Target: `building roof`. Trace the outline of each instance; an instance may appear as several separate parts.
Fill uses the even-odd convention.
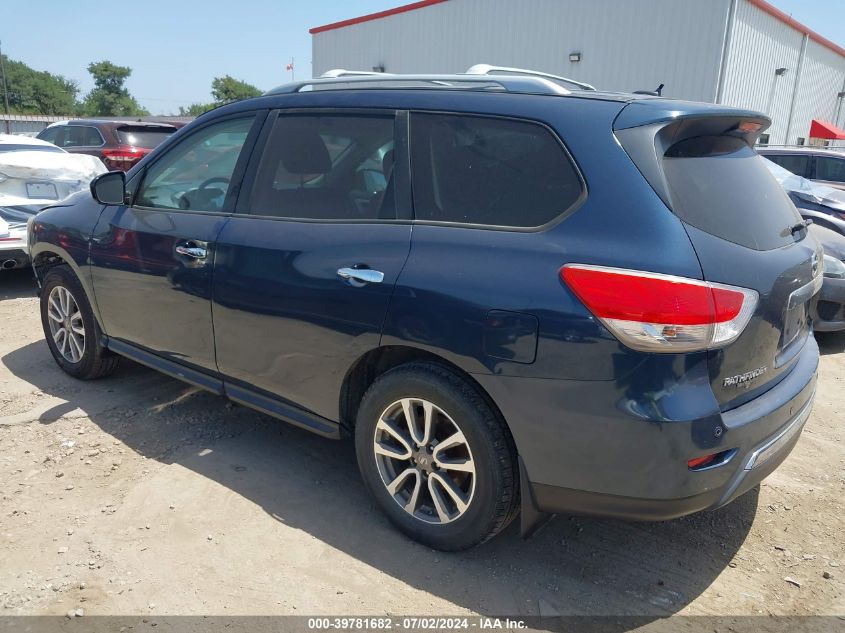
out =
[[[449,1],[447,0],[419,0],[419,1],[386,10],[312,28],[308,31],[311,35],[338,29],[424,8]],[[747,0],[753,5],[793,28],[806,35],[814,41],[845,57],[845,48],[833,42],[794,19],[765,0]]]

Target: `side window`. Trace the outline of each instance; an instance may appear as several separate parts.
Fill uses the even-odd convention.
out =
[[[504,227],[539,227],[559,216],[578,200],[582,191],[582,183],[574,166],[561,145],[548,129],[539,124],[502,119],[473,116],[437,114],[411,114],[411,155],[415,219]]]
[[[816,179],[821,180],[835,182],[845,182],[845,159],[817,156],[816,161]]]
[[[806,177],[808,168],[809,159],[809,155],[770,154],[765,157],[787,170],[802,177]]]
[[[97,129],[89,126],[70,125],[65,128],[65,134],[63,140],[63,147],[76,147],[99,146],[103,144],[102,137]]]
[[[57,144],[57,140],[58,134],[62,127],[57,126],[55,127],[47,128],[45,129],[37,135],[37,138],[52,143]]]
[[[140,206],[164,209],[176,209],[214,212],[223,210],[231,179],[246,138],[254,120],[254,116],[232,119],[207,126],[174,146],[149,167],[133,204]]]
[[[396,215],[392,183],[394,135],[394,118],[390,116],[303,115],[283,114],[276,119],[261,158],[250,202],[250,213],[295,219],[330,220],[378,219],[395,219]]]

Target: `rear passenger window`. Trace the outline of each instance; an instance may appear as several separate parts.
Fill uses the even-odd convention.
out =
[[[322,220],[387,220],[396,218],[393,184],[394,142],[394,117],[388,116],[295,115],[282,114],[276,120],[263,153],[253,189],[250,207],[251,214],[297,219]]]
[[[99,132],[95,127],[71,125],[65,128],[65,134],[62,143],[62,147],[74,147],[101,146],[104,142]]]
[[[768,154],[764,157],[793,173],[803,177],[807,177],[807,171],[809,159],[808,155]]]
[[[833,182],[845,182],[845,159],[832,158],[819,156],[816,160],[816,179]]]
[[[582,182],[574,166],[557,138],[541,124],[487,117],[415,113],[411,120],[411,154],[415,219],[421,220],[504,227],[539,227],[561,215],[581,197]]]

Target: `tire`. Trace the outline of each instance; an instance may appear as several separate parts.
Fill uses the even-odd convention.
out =
[[[356,452],[360,471],[367,487],[389,519],[407,536],[431,548],[447,551],[467,549],[490,539],[508,525],[518,512],[519,502],[517,459],[514,443],[503,421],[473,386],[450,370],[434,364],[413,363],[390,370],[378,378],[365,393],[358,411],[355,432]],[[424,443],[426,419],[431,419],[429,441]],[[452,496],[443,484],[444,480],[458,496]],[[407,422],[410,413],[414,431]]]
[[[63,371],[75,378],[87,380],[103,377],[113,372],[120,359],[102,345],[102,335],[85,292],[77,277],[68,266],[63,265],[51,268],[46,274],[41,292],[40,305],[42,325],[47,343],[55,361]],[[64,316],[65,312],[78,316],[60,322],[58,317]],[[70,296],[70,302],[66,301],[65,296]],[[64,330],[65,334],[61,334],[56,330]],[[72,331],[69,336],[68,323]]]

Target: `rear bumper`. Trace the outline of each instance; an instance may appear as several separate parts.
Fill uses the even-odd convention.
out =
[[[590,401],[601,396],[602,385],[580,383],[573,393],[568,394],[569,406],[550,392],[561,390],[563,381],[536,381],[554,404],[543,409],[540,392],[529,393],[533,407],[544,418],[527,420],[511,417],[518,411],[504,392],[495,392],[495,380],[480,380],[499,404],[511,428],[523,463],[523,502],[536,512],[577,514],[638,520],[664,520],[723,506],[754,487],[781,464],[796,444],[812,408],[819,354],[815,340],[810,336],[789,374],[776,385],[750,402],[726,412],[717,412],[697,418],[666,419],[668,411],[680,412],[655,400],[651,411],[664,417],[660,421],[643,416],[643,410],[617,398],[608,402]],[[689,412],[709,391],[709,384],[690,371],[692,386],[666,387],[666,393],[680,392]],[[730,450],[730,456],[715,466],[691,471],[686,464],[690,458]],[[605,385],[609,397],[619,393],[620,385]]]
[[[537,510],[548,513],[565,513],[649,521],[673,519],[703,510],[718,508],[727,504],[757,485],[777,468],[787,457],[796,443],[812,409],[813,397],[798,412],[785,427],[753,448],[743,461],[736,463],[735,473],[727,485],[684,498],[664,499],[634,498],[572,490],[540,484],[531,484],[533,501]]]
[[[825,332],[845,330],[845,279],[836,279],[825,276],[818,301],[813,303],[813,326],[815,331]]]

